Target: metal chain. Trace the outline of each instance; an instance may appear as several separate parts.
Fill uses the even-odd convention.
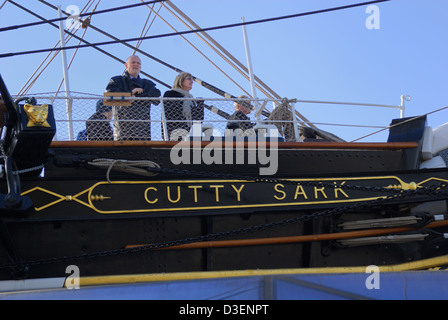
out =
[[[300,184],[304,186],[318,187],[339,188],[343,187],[346,189],[361,191],[376,191],[388,193],[399,193],[403,191],[399,189],[380,187],[375,187],[351,185],[347,184],[342,185],[332,184],[321,182],[302,181],[298,182],[293,180],[248,176],[227,173],[211,172],[204,171],[182,170],[170,168],[161,168],[160,165],[151,161],[149,165],[147,161],[142,160],[134,162],[141,163],[139,170],[132,173],[144,176],[160,174],[169,174],[193,176],[201,176],[209,178],[217,178],[233,180],[240,180],[264,183],[282,183],[290,185],[295,185]],[[109,169],[106,178],[110,183],[109,172],[116,167],[107,164]],[[100,162],[105,159],[96,159],[88,163],[90,165],[95,165],[96,161]],[[124,162],[122,163],[132,162],[125,160],[116,160],[106,159],[107,161]],[[147,174],[143,174],[143,170],[147,170]]]
[[[41,165],[34,167],[26,169],[21,170],[13,171],[13,175],[18,175],[29,172],[40,170],[43,168],[44,168],[44,164],[41,164]],[[3,142],[0,142],[0,159],[6,159],[7,157],[6,153],[3,147]]]
[[[362,186],[346,184],[342,185],[321,182],[303,181],[297,181],[288,179],[247,176],[228,173],[210,172],[202,171],[182,170],[169,168],[151,167],[147,167],[146,170],[160,173],[181,175],[198,176],[202,176],[210,178],[219,178],[233,180],[241,180],[264,183],[280,183],[298,186],[298,184],[305,186],[317,187],[340,188],[359,191],[376,191],[385,193],[398,194],[403,192],[404,190],[400,189],[381,187]],[[422,190],[428,187],[421,187]],[[445,194],[448,198],[448,193]]]
[[[14,175],[18,175],[29,172],[40,170],[45,167],[44,166],[43,164],[32,168],[31,168],[15,171],[13,171],[13,173]]]

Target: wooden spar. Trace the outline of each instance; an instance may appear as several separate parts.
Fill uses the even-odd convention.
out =
[[[214,86],[193,76],[193,78],[197,83],[215,93],[227,99],[238,99],[238,98]],[[252,105],[245,101],[239,101],[239,103],[252,110],[254,110],[254,108]],[[270,113],[268,112],[263,110],[262,113],[264,116],[269,117]]]
[[[203,104],[205,108],[206,108],[212,112],[224,118],[225,119],[229,120],[231,116],[231,115],[213,106],[208,106],[210,105]]]
[[[415,231],[419,230],[419,228],[409,226],[411,227],[394,227],[382,229],[373,229],[335,233],[326,234],[306,235],[283,237],[248,239],[226,240],[199,242],[194,242],[160,249],[163,250],[196,249],[209,248],[234,247],[243,246],[256,246],[265,245],[286,244],[319,241],[324,241],[348,239],[354,239],[362,237],[383,235]],[[428,224],[425,228],[430,229],[447,226],[448,225],[448,221],[439,221]],[[139,247],[148,246],[148,244],[143,244],[139,245],[128,245],[124,247],[127,249],[137,248]]]

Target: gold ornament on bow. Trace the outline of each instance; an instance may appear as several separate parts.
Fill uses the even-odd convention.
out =
[[[24,107],[25,112],[27,115],[29,121],[28,122],[27,127],[33,127],[37,126],[46,127],[48,128],[51,127],[47,120],[48,114],[48,106],[47,104],[38,106],[34,106],[29,104],[25,104]]]

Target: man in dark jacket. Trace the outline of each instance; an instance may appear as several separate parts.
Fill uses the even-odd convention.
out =
[[[134,101],[130,107],[114,107],[114,129],[117,140],[151,140],[150,110],[151,101]],[[106,92],[127,92],[136,97],[161,97],[161,92],[156,87],[155,83],[147,79],[143,79],[139,76],[141,69],[141,59],[137,56],[130,56],[125,64],[126,70],[122,76],[116,76],[112,78],[106,88]],[[159,102],[152,102],[157,105]]]

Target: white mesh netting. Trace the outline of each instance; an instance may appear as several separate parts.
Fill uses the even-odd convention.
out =
[[[284,140],[289,141],[295,140],[294,123],[290,106],[279,101],[269,100],[258,101],[247,99],[204,99],[200,98],[192,99],[154,99],[136,98],[130,106],[106,106],[102,103],[103,97],[77,97],[70,100],[63,98],[36,97],[38,104],[51,104],[55,114],[57,129],[56,141],[84,140],[95,141],[125,141],[146,140],[161,141],[185,139],[190,133],[193,123],[201,123],[213,136],[226,135],[226,130],[233,130],[247,136],[254,135],[254,125],[274,125],[279,129],[280,135]],[[248,106],[252,106],[253,110],[248,110]],[[261,110],[258,116],[256,110]]]

